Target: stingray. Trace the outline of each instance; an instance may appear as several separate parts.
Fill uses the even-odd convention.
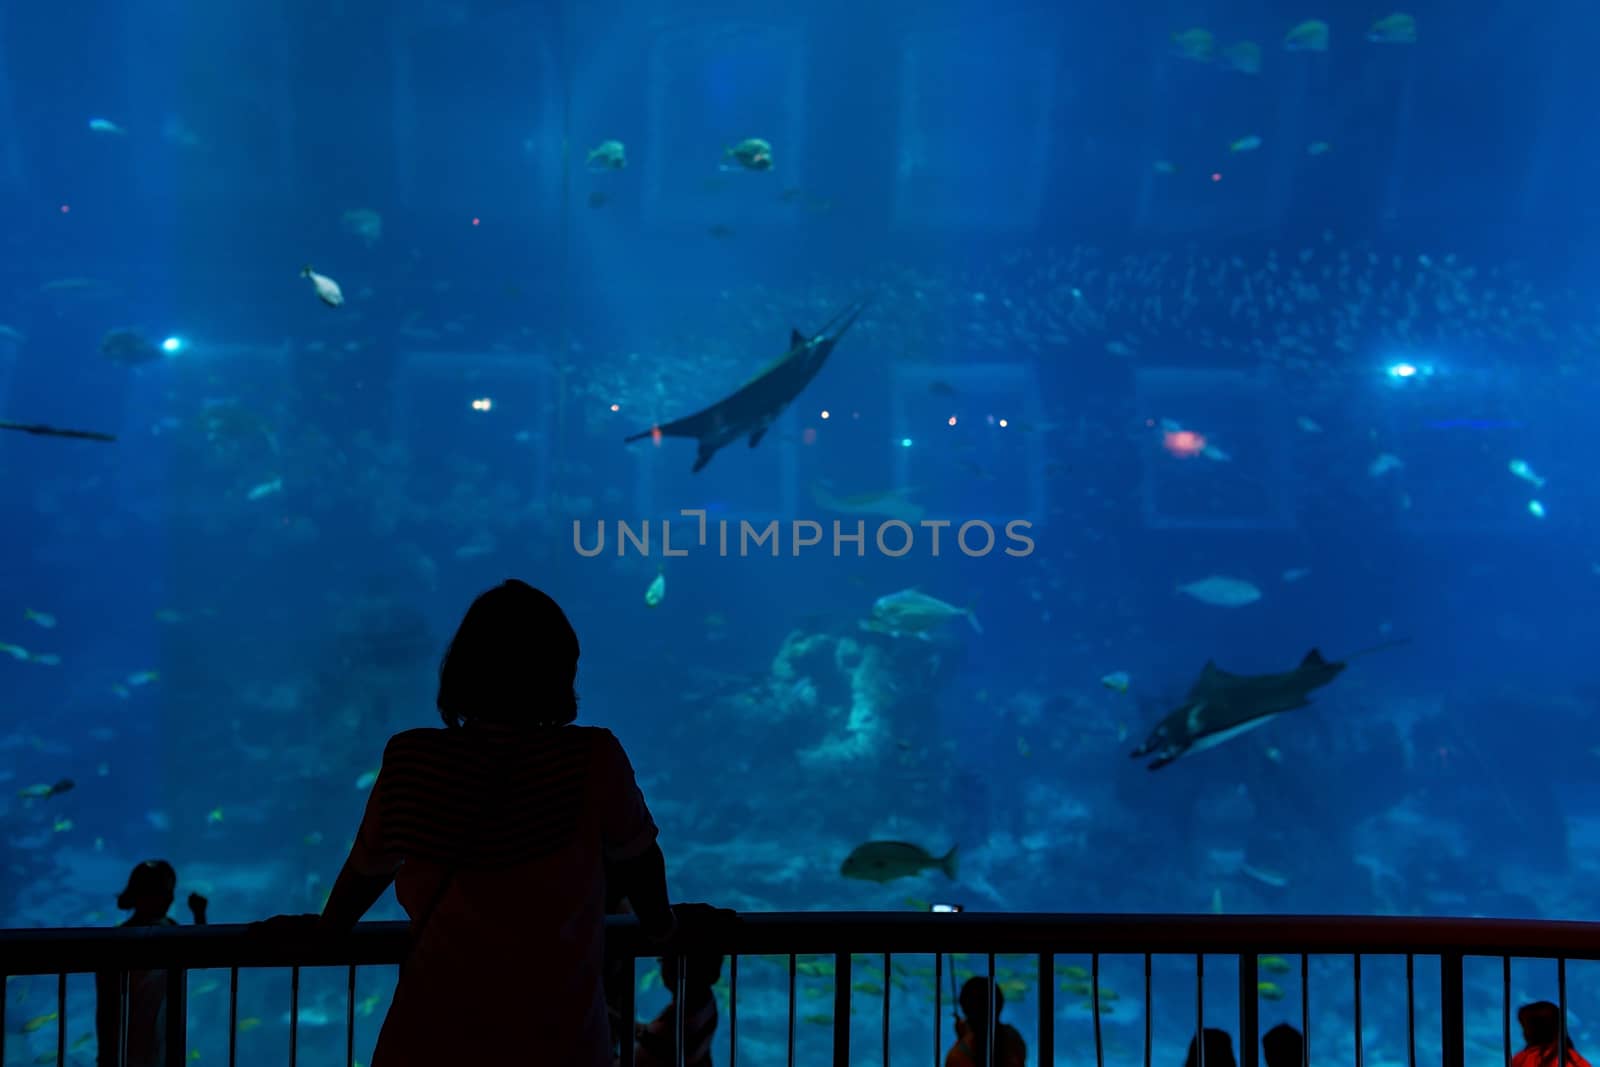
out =
[[[776,420],[817,375],[837,344],[855,321],[865,305],[863,300],[844,310],[810,339],[797,330],[792,331],[788,351],[775,363],[731,395],[694,414],[625,437],[625,444],[645,438],[678,437],[696,439],[698,448],[692,472],[700,472],[720,449],[740,438],[747,438],[750,448],[756,447]]]
[[[1209,749],[1262,725],[1282,713],[1310,705],[1309,694],[1331,683],[1345,668],[1351,659],[1404,644],[1407,640],[1396,640],[1365,649],[1338,661],[1327,661],[1316,648],[1309,651],[1296,668],[1286,672],[1257,675],[1236,675],[1218,668],[1213,660],[1206,663],[1182,704],[1167,715],[1131,755],[1134,759],[1154,755],[1148,769],[1155,771],[1187,754]]]

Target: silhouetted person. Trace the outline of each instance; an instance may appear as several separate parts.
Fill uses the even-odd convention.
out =
[[[1279,1024],[1265,1033],[1262,1038],[1263,1055],[1265,1067],[1303,1067],[1304,1061],[1303,1035],[1297,1029],[1287,1024]]]
[[[472,602],[440,666],[437,706],[446,729],[407,730],[390,738],[357,837],[315,928],[328,932],[348,931],[392,883],[410,918],[411,942],[372,1060],[372,1067],[540,1062],[575,1067],[608,1067],[610,1042],[602,973],[607,862],[651,942],[666,945],[676,930],[656,828],[621,745],[607,729],[575,726],[578,640],[564,613],[550,596],[514,579],[485,592]],[[267,931],[301,929],[304,917],[280,917],[264,924]]]
[[[1558,1058],[1558,1047],[1564,1036],[1566,1055],[1563,1062],[1574,1067],[1590,1067],[1588,1061],[1573,1048],[1569,1035],[1565,1035],[1558,1005],[1547,1001],[1539,1001],[1520,1006],[1517,1017],[1523,1032],[1525,1047],[1513,1057],[1512,1067],[1554,1067]]]
[[[684,1013],[684,1067],[712,1067],[711,1047],[718,1021],[718,1010],[713,988],[720,977],[724,960],[721,955],[691,954],[686,961]],[[668,956],[660,960],[661,981],[674,998],[652,1022],[636,1027],[635,1067],[673,1067],[676,1063],[676,1042],[678,958]]]
[[[944,1067],[984,1067],[988,1063],[989,983],[987,977],[979,976],[968,979],[961,988],[958,1000],[963,1017],[956,1020],[957,1043],[947,1053]],[[1026,1046],[1020,1033],[1010,1025],[997,1021],[1005,1002],[1003,994],[997,987],[994,992],[994,1004],[996,1023],[994,1034],[994,1061],[997,1067],[1024,1067],[1026,1060]]]
[[[126,1056],[119,1059],[123,1022],[120,972],[102,972],[95,975],[97,1055],[97,1067],[164,1067],[167,1006],[165,970],[129,972],[128,977],[128,1010],[126,1022]],[[170,926],[178,923],[167,914],[175,899],[177,876],[171,864],[164,860],[149,860],[134,867],[116,902],[119,909],[133,912],[120,926]],[[190,893],[187,902],[196,926],[206,924],[207,899],[197,893]]]
[[[1215,1028],[1207,1028],[1203,1030],[1204,1050],[1204,1067],[1237,1067],[1230,1035],[1226,1031]],[[1199,1044],[1196,1039],[1191,1039],[1187,1054],[1185,1067],[1200,1067],[1200,1057]]]

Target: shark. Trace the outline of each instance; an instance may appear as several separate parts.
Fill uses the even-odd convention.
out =
[[[623,439],[626,444],[645,438],[679,437],[695,439],[698,447],[692,472],[699,473],[722,448],[741,438],[747,438],[750,448],[757,447],[775,421],[814,379],[833,352],[836,345],[854,323],[867,302],[862,299],[839,313],[819,332],[809,337],[792,329],[788,351],[764,371],[730,395],[699,412],[638,432]]]
[[[1314,647],[1291,671],[1258,675],[1237,675],[1218,668],[1214,660],[1208,660],[1183,702],[1160,722],[1141,745],[1130,754],[1134,759],[1155,756],[1147,768],[1154,772],[1185,755],[1210,749],[1271,721],[1275,716],[1310,705],[1309,694],[1332,683],[1356,657],[1407,643],[1401,640],[1384,643],[1352,654],[1342,661],[1329,661]]]

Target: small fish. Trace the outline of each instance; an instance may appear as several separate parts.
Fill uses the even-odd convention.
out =
[[[25,662],[29,659],[31,654],[26,649],[14,644],[0,643],[0,653],[11,655],[15,659]]]
[[[1546,479],[1538,475],[1524,459],[1512,459],[1508,466],[1509,471],[1515,476],[1532,484],[1537,488],[1543,488],[1546,483]]]
[[[586,162],[587,168],[592,171],[619,170],[624,169],[627,165],[625,144],[616,140],[605,140],[587,153]]]
[[[301,277],[311,279],[317,295],[323,303],[332,308],[338,308],[344,303],[344,299],[341,288],[336,281],[315,271],[310,264],[302,268]]]
[[[25,1022],[22,1027],[22,1033],[33,1033],[59,1018],[59,1012],[54,1010],[48,1013],[40,1015]]]
[[[159,680],[159,672],[154,670],[146,670],[131,674],[126,679],[126,685],[133,687],[140,687]]]
[[[1368,472],[1369,476],[1375,478],[1381,477],[1389,472],[1403,468],[1405,463],[1397,457],[1388,453],[1382,453],[1369,465]]]
[[[53,821],[52,832],[61,833],[69,831],[74,827],[71,818],[59,817]]]
[[[213,809],[207,814],[206,818],[207,824],[217,824],[222,822],[224,817],[222,808],[218,807]]]
[[[737,166],[723,163],[723,169],[743,169],[755,171],[769,171],[773,168],[772,146],[762,138],[749,138],[725,150],[725,158],[733,160]]]
[[[1285,36],[1284,46],[1287,51],[1303,51],[1324,52],[1328,49],[1330,36],[1327,22],[1314,19],[1302,22],[1291,29]]]
[[[1124,671],[1116,671],[1107,674],[1100,679],[1101,684],[1107,688],[1119,693],[1128,693],[1131,682],[1130,676]]]
[[[367,790],[371,788],[377,779],[378,775],[378,771],[374,770],[369,770],[360,775],[355,783],[356,790]]]
[[[275,478],[252,487],[245,496],[250,501],[256,501],[281,492],[283,488],[282,478]]]
[[[1290,568],[1281,573],[1281,580],[1287,583],[1291,583],[1299,581],[1313,573],[1307,568]]]
[[[1262,66],[1262,48],[1253,41],[1242,41],[1227,47],[1222,54],[1222,61],[1228,68],[1240,73],[1251,75],[1258,74]]]
[[[24,619],[46,629],[52,629],[56,627],[57,621],[53,615],[31,609],[24,610]]]
[[[1325,141],[1315,141],[1308,145],[1307,150],[1308,155],[1318,156],[1325,154],[1331,150],[1331,145]]]
[[[1284,996],[1283,990],[1275,983],[1270,981],[1259,981],[1257,988],[1259,995],[1264,999],[1274,1001],[1282,1000]]]
[[[1176,591],[1208,605],[1220,607],[1239,607],[1253,603],[1261,599],[1260,589],[1246,580],[1214,575],[1198,580],[1177,586]]]
[[[664,599],[665,591],[664,571],[659,571],[647,588],[644,599],[646,606],[652,608],[658,607]]]
[[[1164,175],[1172,175],[1177,173],[1177,168],[1174,164],[1167,160],[1157,160],[1153,165],[1154,172]]]
[[[1202,63],[1209,62],[1213,59],[1215,51],[1215,37],[1210,31],[1203,28],[1192,28],[1171,34],[1171,41],[1174,52],[1179,57]]]
[[[1289,963],[1283,956],[1265,955],[1258,958],[1258,968],[1268,973],[1286,973],[1291,968]]]
[[[237,1023],[237,1028],[238,1032],[243,1033],[248,1032],[260,1026],[262,1021],[260,1018],[251,1016],[239,1019]]]
[[[1547,513],[1544,505],[1538,500],[1532,500],[1527,504],[1527,509],[1532,516],[1539,519],[1544,519]]]
[[[125,130],[110,120],[97,117],[88,120],[88,127],[91,132],[108,135],[125,135]]]
[[[930,869],[937,869],[952,881],[956,880],[958,868],[958,847],[954,846],[942,857],[936,857],[916,844],[888,841],[872,841],[856,847],[843,862],[839,873],[846,878],[883,883],[919,875]]]
[[[19,797],[30,799],[44,799],[64,793],[71,790],[75,787],[75,782],[69,778],[64,778],[53,784],[39,784],[27,787],[17,792]]]
[[[1230,143],[1230,152],[1239,153],[1253,151],[1261,147],[1263,142],[1260,136],[1251,134],[1237,139]]]
[[[1408,44],[1415,43],[1417,39],[1416,19],[1410,14],[1397,12],[1379,19],[1373,23],[1368,32],[1367,37],[1370,42],[1392,44]]]

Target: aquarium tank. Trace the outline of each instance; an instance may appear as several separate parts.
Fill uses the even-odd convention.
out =
[[[0,550],[0,925],[113,927],[130,866],[161,857],[218,924],[319,910],[354,834],[389,735],[434,725],[438,659],[472,597],[514,576],[564,605],[582,641],[580,721],[616,732],[656,819],[674,896],[748,911],[908,911],[1414,915],[1594,919],[1600,858],[1600,536],[1593,419],[1600,408],[1600,161],[1593,5],[1252,0],[1110,4],[564,0],[88,0],[0,9]],[[877,1063],[882,986],[895,998],[893,1060],[926,1058],[932,958],[858,967],[860,1059]],[[785,1062],[788,972],[783,960],[751,959],[740,967],[740,1062]],[[1366,1061],[1407,1062],[1404,958],[1369,960],[1359,980]],[[238,1062],[282,1063],[290,1023],[287,971],[241,976]],[[1099,1017],[1110,1062],[1145,1062],[1141,959],[1106,957]],[[1155,1062],[1178,1064],[1194,1027],[1194,960],[1157,958],[1151,1016]],[[1313,960],[1312,1059],[1354,1056],[1349,958]],[[345,975],[339,968],[300,978],[300,1054],[344,1059]],[[55,1049],[52,980],[15,979],[6,988],[7,1065]],[[189,976],[190,1042],[202,1064],[228,1055],[227,971]],[[1086,960],[1063,958],[1056,1041],[1063,1062],[1094,1062]],[[829,1049],[831,972],[802,960],[796,1041],[802,1063]],[[1468,1057],[1500,1058],[1499,969],[1468,970]],[[393,968],[364,968],[356,992],[356,1059],[366,1059],[389,999]],[[1300,966],[1262,969],[1262,1027],[1300,1019]],[[1567,972],[1578,1048],[1600,1039],[1600,971]],[[1033,1034],[1032,961],[1003,959],[1006,1019]],[[68,1058],[91,1062],[92,982],[72,977]],[[1231,1029],[1238,984],[1222,963],[1206,970],[1206,1019]],[[1554,965],[1516,964],[1514,996],[1553,999]],[[1419,1041],[1437,1043],[1438,982],[1416,988]],[[651,963],[639,962],[640,1015],[665,1001]],[[390,893],[368,918],[404,917]]]

